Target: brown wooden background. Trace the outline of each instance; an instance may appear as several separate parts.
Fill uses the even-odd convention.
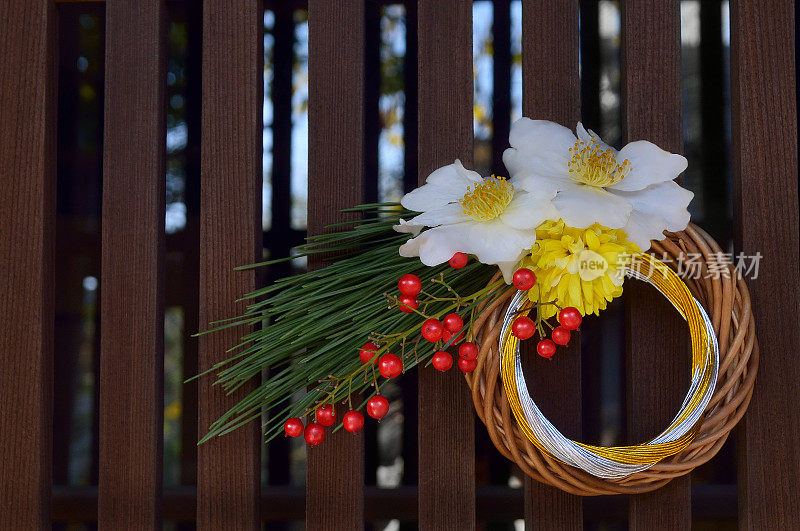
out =
[[[524,518],[529,529],[578,529],[611,522],[634,529],[688,529],[694,520],[726,519],[748,529],[800,529],[800,407],[798,358],[800,293],[794,2],[775,0],[731,1],[732,222],[714,201],[718,183],[707,187],[708,223],[734,236],[734,250],[764,255],[758,279],[750,282],[763,356],[750,412],[736,435],[738,481],[735,490],[679,479],[651,495],[581,499],[529,481],[519,490],[479,482],[475,455],[484,451],[465,386],[455,370],[443,377],[429,370],[418,373],[418,391],[403,388],[407,418],[404,486],[391,490],[374,487],[374,431],[356,437],[340,432],[309,454],[306,490],[278,482],[262,487],[258,430],[254,425],[194,450],[191,441],[237,397],[223,397],[206,379],[185,389],[184,404],[197,404],[198,416],[184,415],[181,487],[163,488],[163,350],[167,252],[179,245],[189,249],[182,267],[187,327],[231,314],[238,309],[231,301],[263,280],[231,269],[260,257],[263,247],[282,255],[303,235],[297,231],[261,233],[263,13],[261,0],[185,2],[109,0],[95,8],[105,22],[101,168],[85,169],[102,175],[102,228],[96,248],[104,287],[99,321],[99,393],[97,397],[95,487],[73,488],[63,486],[61,433],[53,427],[67,396],[58,384],[64,361],[54,354],[62,337],[54,301],[54,287],[69,270],[61,259],[69,249],[56,248],[57,164],[63,153],[60,113],[71,112],[57,101],[58,84],[69,82],[58,67],[68,49],[58,47],[60,25],[74,5],[50,0],[10,0],[0,4],[0,260],[3,323],[0,327],[0,528],[31,529],[71,522],[95,522],[105,529],[156,529],[166,521],[208,529],[257,528],[264,522],[306,520],[307,529],[357,529],[369,522],[396,518],[424,529],[492,528],[491,520]],[[309,0],[309,232],[337,219],[337,209],[376,197],[375,182],[367,177],[375,152],[374,51],[376,2],[369,0]],[[421,0],[407,3],[407,75],[406,188],[456,157],[467,163],[473,157],[472,1]],[[683,146],[679,0],[622,0],[621,5],[621,106],[625,139],[648,138],[676,152]],[[591,125],[597,75],[591,69],[595,2],[522,0],[523,114],[572,125],[581,117]],[[636,441],[668,421],[684,388],[683,366],[669,361],[683,331],[663,305],[634,289],[627,301],[627,437]],[[194,44],[187,76],[194,113],[189,129],[198,150],[187,155],[187,175],[197,177],[186,201],[193,204],[181,243],[164,235],[167,14],[176,11],[194,22]],[[579,436],[598,423],[591,387],[582,386],[599,368],[577,350],[553,363],[546,378],[536,378],[537,400],[568,435]],[[291,83],[291,39],[278,38],[291,27],[293,4],[274,2],[274,175],[288,172],[287,131],[291,118]],[[234,331],[187,342],[184,370],[187,375],[220,359],[238,335]],[[288,186],[275,183],[273,200],[275,219],[288,219]],[[502,139],[508,128],[508,101],[495,100],[495,136]],[[284,442],[269,447],[273,464],[288,458]],[[508,20],[508,2],[495,2],[495,21]],[[494,57],[511,53],[499,40]],[[600,338],[600,330],[588,325],[583,334]],[[480,465],[502,468],[496,457]],[[496,59],[496,73],[509,65]]]

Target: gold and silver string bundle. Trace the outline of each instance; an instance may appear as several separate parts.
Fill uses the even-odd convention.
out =
[[[719,368],[719,348],[713,326],[706,312],[687,287],[671,269],[650,255],[644,253],[634,257],[634,264],[626,269],[626,276],[647,282],[668,298],[688,324],[691,337],[691,385],[680,410],[671,423],[662,433],[646,443],[631,446],[605,447],[589,445],[571,440],[562,435],[541,412],[530,396],[522,369],[518,339],[510,333],[511,325],[518,315],[524,315],[532,305],[524,291],[515,294],[505,314],[500,338],[501,371],[504,388],[512,411],[523,433],[541,451],[560,461],[602,478],[622,478],[650,467],[662,459],[678,453],[689,445],[695,435],[699,421],[713,394]]]

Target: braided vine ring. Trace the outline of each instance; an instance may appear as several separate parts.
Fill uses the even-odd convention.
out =
[[[679,277],[668,267],[650,255],[643,253],[635,256],[631,265],[626,268],[625,275],[649,283],[667,298],[688,323],[691,337],[692,373],[691,385],[679,411],[669,426],[655,438],[643,444],[617,447],[604,447],[589,445],[571,440],[562,435],[541,412],[530,396],[522,369],[518,339],[510,333],[511,325],[518,315],[524,315],[533,305],[523,291],[516,293],[505,313],[500,339],[501,373],[503,385],[512,411],[523,433],[539,450],[562,462],[581,469],[595,476],[603,478],[622,478],[651,467],[662,459],[678,453],[689,445],[697,431],[699,421],[712,397],[719,369],[719,348],[712,324],[706,312]]]

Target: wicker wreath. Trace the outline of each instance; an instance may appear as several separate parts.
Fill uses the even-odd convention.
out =
[[[482,308],[473,328],[480,346],[477,369],[464,375],[471,389],[475,408],[497,449],[534,479],[573,494],[587,496],[626,493],[641,493],[654,490],[710,460],[724,444],[730,431],[743,416],[751,399],[759,355],[749,293],[744,281],[731,264],[728,275],[707,276],[709,256],[722,252],[718,244],[699,227],[690,223],[684,232],[668,233],[664,240],[653,243],[651,252],[660,257],[672,258],[666,262],[673,268],[680,257],[693,253],[702,256],[700,276],[683,280],[710,317],[719,345],[719,373],[714,393],[701,418],[695,438],[684,450],[659,462],[648,469],[622,478],[606,479],[597,477],[559,461],[537,449],[521,430],[511,411],[501,379],[498,342],[503,322],[503,314],[516,290],[509,289],[489,305]]]

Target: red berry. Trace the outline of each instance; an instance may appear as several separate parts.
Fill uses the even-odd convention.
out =
[[[444,351],[437,351],[433,356],[432,361],[432,365],[438,370],[443,372],[449,370],[452,366],[453,363],[452,356],[448,353]]]
[[[406,313],[411,313],[418,308],[419,302],[416,296],[405,295],[401,295],[398,299],[398,306],[401,312]]]
[[[571,335],[570,331],[562,326],[559,326],[554,328],[551,334],[551,338],[554,343],[558,345],[566,345],[569,343]]]
[[[375,395],[368,400],[366,409],[369,416],[380,421],[387,413],[389,408],[388,400],[383,395]]]
[[[449,261],[450,266],[455,269],[460,269],[467,265],[468,261],[468,257],[467,254],[460,252],[456,252],[453,256]]]
[[[300,436],[303,432],[304,428],[303,424],[300,418],[294,417],[289,419],[285,422],[284,429],[286,435],[292,437],[296,437]]]
[[[336,414],[333,405],[329,404],[324,404],[319,406],[316,412],[316,419],[319,424],[326,427],[330,426],[334,424],[336,418]]]
[[[363,427],[364,423],[364,418],[363,414],[358,411],[348,411],[343,417],[343,425],[344,429],[351,433],[356,433],[360,431]]]
[[[526,316],[520,316],[512,323],[511,330],[513,335],[521,340],[525,340],[533,336],[536,332],[536,326],[532,319]]]
[[[476,344],[472,342],[464,342],[459,348],[459,357],[469,360],[476,360],[478,355],[479,350]]]
[[[513,285],[519,290],[524,291],[528,291],[535,285],[536,279],[536,275],[529,269],[525,268],[521,268],[514,273],[512,279]]]
[[[375,359],[375,354],[379,349],[378,345],[370,342],[365,344],[360,348],[359,354],[362,364],[365,364],[371,361],[373,364],[377,363],[377,359]]]
[[[537,345],[537,351],[539,355],[545,358],[551,358],[555,354],[556,350],[556,346],[554,342],[549,339],[542,339]]]
[[[460,357],[458,361],[458,365],[460,370],[465,373],[472,372],[476,368],[477,364],[477,359],[469,359]]]
[[[446,343],[450,342],[453,336],[452,332],[449,331],[445,328],[442,333],[442,336],[441,340]]]
[[[310,446],[314,446],[318,445],[324,441],[325,435],[325,430],[323,426],[315,422],[311,422],[306,426],[304,436],[306,441]]]
[[[446,329],[443,330],[443,331],[441,340],[446,343],[449,343],[453,337],[454,334]],[[453,342],[453,343],[457,343],[464,339],[465,333],[463,330]]]
[[[378,362],[379,372],[383,377],[391,379],[401,374],[403,367],[402,360],[397,355],[390,353],[382,355]]]
[[[464,322],[460,315],[456,313],[451,313],[444,317],[442,322],[446,330],[453,333],[460,331],[464,326]]]
[[[558,315],[558,320],[561,325],[568,330],[575,330],[580,326],[582,319],[580,312],[575,307],[568,307],[561,309]]]
[[[423,324],[421,330],[422,335],[428,342],[435,342],[441,340],[444,330],[444,326],[438,319],[427,319]]]
[[[399,291],[404,295],[415,296],[420,293],[422,284],[418,276],[411,274],[405,274],[399,279],[398,284]]]

